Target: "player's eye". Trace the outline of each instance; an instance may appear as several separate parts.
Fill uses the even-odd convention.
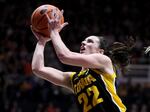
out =
[[[87,42],[89,43],[93,43],[95,42],[91,39],[88,39]]]

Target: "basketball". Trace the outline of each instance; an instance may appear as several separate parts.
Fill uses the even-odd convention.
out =
[[[64,19],[63,15],[59,9],[55,6],[47,4],[46,5],[42,5],[35,9],[32,14],[31,19],[31,24],[33,29],[44,37],[50,37],[50,34],[48,30],[48,21],[46,16],[45,13],[47,13],[50,19],[51,19],[55,18],[56,14],[59,16],[59,23],[62,24],[64,23]],[[51,10],[55,10],[56,13],[55,14],[51,12],[53,11]]]

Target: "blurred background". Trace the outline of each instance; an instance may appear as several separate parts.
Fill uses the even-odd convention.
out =
[[[30,29],[30,20],[32,12],[39,6],[45,4],[51,4],[57,6],[60,10],[64,8],[64,13],[65,21],[69,22],[69,25],[64,28],[60,33],[64,42],[70,50],[77,52],[79,51],[81,41],[86,37],[90,35],[105,35],[109,43],[116,41],[122,41],[128,36],[133,36],[136,40],[130,65],[128,67],[128,71],[119,78],[119,82],[118,93],[127,107],[128,108],[127,112],[150,112],[150,56],[144,54],[144,47],[150,46],[150,1],[146,0],[139,1],[135,0],[0,0],[0,7],[1,11],[0,16],[0,112],[78,112],[74,97],[72,93],[65,89],[54,85],[37,77],[32,73],[31,66],[31,62],[36,43],[37,41],[33,35]],[[65,71],[77,71],[81,69],[79,68],[65,65],[61,64],[57,58],[52,46],[51,43],[47,43],[45,51],[45,64],[48,66],[52,66],[58,69]]]

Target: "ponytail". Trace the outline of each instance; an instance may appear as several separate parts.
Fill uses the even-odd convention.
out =
[[[130,36],[131,37],[129,37],[123,42],[115,42],[107,48],[106,52],[105,54],[109,56],[111,59],[114,65],[115,65],[119,66],[123,74],[126,70],[127,72],[126,66],[130,64],[131,57],[131,53],[133,46],[134,48],[135,42],[135,38],[134,38]]]
[[[114,65],[116,65],[120,68],[122,72],[126,71],[126,66],[130,63],[131,55],[132,48],[134,47],[136,39],[134,37],[130,36],[125,38],[124,42],[115,42],[111,45],[108,46],[107,42],[106,44],[106,41],[103,36],[98,36],[98,37],[100,41],[100,46],[98,46],[102,49],[104,49],[104,54],[111,58],[112,61]]]

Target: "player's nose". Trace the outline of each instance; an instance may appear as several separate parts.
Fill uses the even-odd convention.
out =
[[[87,42],[83,41],[81,42],[81,46],[83,46],[87,44],[85,43]]]

